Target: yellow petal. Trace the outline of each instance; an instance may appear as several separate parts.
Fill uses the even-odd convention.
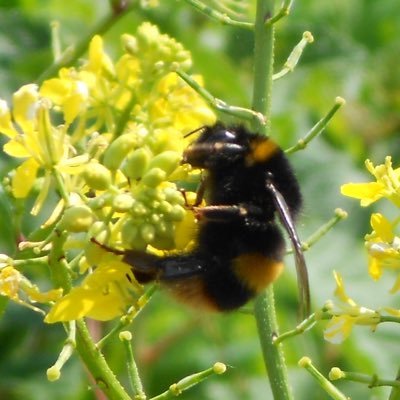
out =
[[[391,307],[383,307],[383,310],[387,312],[388,314],[398,317],[400,317],[400,311],[399,309],[395,309]]]
[[[89,47],[89,61],[88,68],[97,74],[104,72],[110,75],[114,75],[114,67],[112,62],[108,55],[104,52],[103,45],[103,40],[99,35],[95,35],[91,41]]]
[[[385,188],[383,184],[378,182],[372,182],[368,183],[351,183],[345,184],[341,186],[341,194],[346,196],[355,198],[361,200],[361,206],[365,207],[378,200],[384,196],[384,190]]]
[[[368,272],[371,277],[375,280],[377,280],[381,278],[383,272],[380,261],[377,258],[370,256],[368,258]]]
[[[61,296],[63,291],[60,287],[60,289],[53,289],[46,292],[40,292],[40,290],[34,285],[30,287],[25,287],[23,288],[24,292],[28,295],[30,300],[34,302],[45,303],[46,303],[58,300]]]
[[[79,113],[85,109],[85,102],[86,98],[85,98],[80,94],[74,94],[66,98],[63,104],[64,117],[65,121],[67,124],[71,124],[74,120],[79,114]]]
[[[175,231],[175,242],[176,250],[184,251],[188,251],[194,244],[193,242],[196,236],[198,230],[198,226],[193,212],[187,211],[183,220],[177,223]]]
[[[344,341],[350,334],[355,321],[352,317],[344,315],[339,316],[333,316],[331,320],[328,323],[324,332],[324,339],[332,343],[338,344]]]
[[[12,299],[18,298],[18,291],[20,286],[21,278],[21,274],[17,270],[10,266],[6,266],[0,270],[0,295],[8,297]]]
[[[36,113],[38,105],[38,101],[39,97],[37,85],[33,84],[29,84],[21,87],[18,91],[14,93],[13,98],[13,115],[15,120],[18,124],[23,130],[29,129],[33,126],[36,117]]]
[[[12,123],[11,116],[8,105],[5,101],[0,99],[0,132],[11,138],[12,138],[17,135],[17,132],[14,127]]]
[[[133,284],[134,280],[130,266],[117,260],[115,260],[106,265],[102,265],[95,270],[91,275],[87,276],[80,287],[75,287],[55,304],[44,321],[50,323],[73,320],[87,316],[97,320],[103,321],[112,319],[123,314],[128,307],[135,302],[138,297],[133,294],[136,288]]]
[[[35,181],[37,173],[39,166],[33,158],[30,158],[26,160],[16,169],[15,174],[12,179],[12,192],[15,198],[25,198],[29,193]]]
[[[49,227],[55,223],[59,218],[65,206],[65,203],[63,199],[60,199],[56,206],[53,210],[51,214],[47,220],[41,225],[41,229],[44,229]]]
[[[334,293],[336,297],[337,297],[342,301],[345,303],[349,304],[351,306],[356,306],[356,303],[349,297],[345,291],[343,278],[342,277],[338,272],[334,271],[333,273],[336,284],[336,288]]]
[[[385,242],[390,243],[392,242],[394,238],[394,234],[392,229],[392,225],[389,220],[385,218],[382,214],[378,213],[373,213],[371,216],[370,223],[377,236],[383,240]]]
[[[19,139],[19,136],[16,136],[15,138],[6,143],[3,147],[4,152],[13,157],[19,158],[23,158],[30,157],[31,155],[27,148],[23,145]]]
[[[400,273],[397,277],[395,282],[390,290],[390,293],[393,294],[394,294],[400,290]]]
[[[72,289],[70,293],[60,299],[51,309],[44,321],[47,323],[64,322],[79,319],[87,315],[87,314],[93,306],[95,294],[91,292],[80,287]]]
[[[40,94],[44,97],[49,98],[54,104],[61,105],[66,97],[70,94],[72,82],[66,79],[53,78],[48,80],[44,81],[40,89]]]

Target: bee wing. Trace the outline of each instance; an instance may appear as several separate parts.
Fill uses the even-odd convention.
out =
[[[299,292],[301,308],[300,312],[301,314],[301,318],[304,319],[310,315],[310,292],[308,274],[305,260],[301,245],[290,211],[284,198],[274,184],[271,177],[267,179],[266,186],[273,196],[275,206],[278,212],[281,223],[285,228],[290,238],[295,257],[296,270]]]

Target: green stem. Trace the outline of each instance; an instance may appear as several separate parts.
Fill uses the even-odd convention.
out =
[[[130,310],[126,315],[122,316],[117,324],[111,329],[109,333],[102,338],[97,344],[97,347],[101,349],[108,341],[114,337],[129,325],[134,320],[144,307],[150,299],[151,297],[157,289],[157,285],[153,285],[139,298],[137,302]]]
[[[107,31],[117,22],[132,9],[137,1],[128,2],[128,1],[122,0],[118,2],[112,2],[111,12],[101,20],[85,35],[82,38],[75,46],[67,48],[61,55],[60,58],[56,59],[37,79],[37,83],[40,84],[45,80],[53,76],[58,72],[60,68],[72,65],[87,49],[90,42],[95,35],[104,33]]]
[[[83,361],[90,372],[98,387],[106,394],[108,399],[113,400],[131,400],[131,398],[122,386],[108,365],[103,355],[94,343],[85,323],[83,320],[76,320],[77,326],[76,348]]]
[[[311,359],[307,357],[303,357],[299,362],[299,365],[304,368],[317,380],[319,384],[332,399],[337,400],[348,400],[350,399],[346,396],[318,371],[312,363]]]
[[[390,400],[400,400],[400,389],[397,387],[393,387],[390,394],[389,399]],[[396,379],[398,381],[400,381],[400,367],[397,372]]]
[[[369,384],[368,385],[369,388],[383,386],[391,386],[400,389],[400,381],[396,380],[383,379],[378,377],[377,375],[369,375],[360,373],[352,372],[341,371],[343,375],[341,379],[344,379],[356,382]]]
[[[245,108],[230,105],[220,99],[216,98],[205,89],[201,86],[188,74],[181,70],[176,70],[176,73],[191,87],[208,102],[210,106],[223,113],[237,117],[237,118],[251,121],[251,123],[264,126],[265,122],[265,119],[262,113],[258,112]]]
[[[340,221],[347,218],[347,212],[339,208],[335,210],[335,214],[332,218],[319,228],[302,243],[302,250],[305,251],[309,250],[309,249],[325,235]],[[287,251],[291,253],[291,250]]]
[[[274,81],[283,77],[288,73],[293,71],[297,64],[307,44],[312,43],[314,39],[309,31],[304,32],[301,40],[294,48],[286,61],[282,70],[272,76]]]
[[[124,345],[127,356],[127,370],[130,382],[134,395],[135,400],[146,400],[146,395],[144,391],[137,366],[134,358],[131,341],[131,333],[127,331],[121,332],[120,337]]]
[[[65,261],[65,257],[63,247],[67,238],[66,232],[61,232],[55,231],[53,235],[52,247],[48,257],[48,262],[50,270],[52,282],[55,288],[63,287],[64,294],[68,293],[71,289],[72,285],[70,274],[68,268]]]
[[[254,64],[254,77],[252,109],[265,115],[268,123],[264,125],[256,122],[253,126],[253,130],[269,135],[270,131],[270,117],[274,47],[274,29],[273,25],[265,25],[265,23],[274,13],[274,0],[258,0],[257,5],[255,31]],[[293,398],[289,386],[286,366],[283,351],[281,345],[275,346],[273,339],[279,332],[276,316],[273,287],[271,284],[265,292],[258,297],[255,302],[255,314],[264,360],[270,381],[271,389],[275,400],[288,400]]]
[[[274,339],[278,333],[278,327],[276,317],[274,297],[273,287],[271,284],[264,294],[258,296],[255,302],[255,316],[257,324],[259,338],[260,340],[265,363],[269,377],[271,389],[275,400],[288,400],[293,398],[289,387],[286,364],[281,344],[275,345]]]
[[[83,320],[78,320],[76,323],[77,332],[76,339],[76,349],[82,359],[98,385],[106,394],[110,400],[131,400],[129,395],[125,391],[111,370],[100,351],[93,341]],[[64,254],[63,246],[68,235],[55,231],[52,245],[52,249],[48,257],[50,270],[52,275],[52,279],[54,287],[62,287],[67,294],[70,290],[72,285],[68,267]]]
[[[340,97],[336,97],[334,106],[330,109],[328,113],[307,133],[305,137],[299,140],[296,145],[284,151],[286,154],[290,154],[299,150],[303,149],[316,137],[324,130],[329,122],[338,110],[345,104],[345,100]]]
[[[185,0],[187,3],[196,9],[210,18],[216,20],[221,23],[224,24],[247,29],[253,29],[253,24],[248,22],[238,21],[231,18],[226,14],[218,11],[210,7],[198,0]]]
[[[297,336],[297,335],[301,334],[310,329],[316,324],[315,313],[312,313],[308,318],[303,321],[292,330],[286,332],[276,337],[273,341],[275,345],[276,345],[291,337]]]
[[[206,370],[193,374],[182,379],[178,382],[170,386],[168,390],[153,398],[150,400],[165,400],[174,398],[180,395],[184,391],[201,382],[211,376],[217,374],[223,374],[227,368],[224,364],[217,362],[214,366]]]
[[[273,15],[275,0],[257,0],[256,20],[254,36],[254,79],[253,90],[252,109],[263,114],[268,119],[265,125],[258,124],[253,126],[254,130],[269,135],[271,126],[270,125],[271,96],[272,92],[272,82],[274,55],[274,30],[273,26],[265,26],[265,22]]]
[[[268,22],[266,23],[271,25],[275,23],[281,19],[281,18],[285,17],[289,14],[291,6],[293,2],[293,0],[284,0],[280,9],[272,18],[267,21]]]

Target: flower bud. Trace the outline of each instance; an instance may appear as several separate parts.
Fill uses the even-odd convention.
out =
[[[170,212],[165,217],[172,221],[181,221],[184,217],[186,213],[185,209],[181,206],[176,204],[177,205],[173,205]]]
[[[137,144],[137,138],[136,134],[131,133],[127,133],[120,136],[115,139],[104,152],[103,164],[107,168],[114,171],[119,168],[123,160],[127,155]]]
[[[183,206],[185,203],[185,199],[181,192],[174,187],[175,188],[170,187],[166,187],[163,191],[166,201],[167,201],[172,204],[178,204]],[[192,192],[188,192],[186,193],[190,193]]]
[[[139,201],[135,201],[131,209],[131,214],[135,217],[140,217],[148,214],[148,209],[146,206],[146,205]]]
[[[121,194],[116,195],[113,200],[112,205],[115,211],[120,212],[125,212],[130,210],[133,206],[135,202],[135,201],[129,194],[125,193],[121,193]]]
[[[82,172],[82,176],[86,184],[91,188],[95,190],[106,190],[111,184],[111,174],[109,170],[101,164],[94,162],[90,162],[92,163],[87,164]]]
[[[155,234],[155,228],[152,224],[146,223],[142,225],[140,229],[141,236],[146,243],[150,243],[154,240]]]
[[[47,375],[47,379],[51,382],[57,381],[60,377],[61,376],[61,372],[59,368],[55,366],[48,368],[46,373]]]
[[[172,210],[173,206],[167,201],[161,201],[159,207],[158,206],[158,211],[164,214],[168,214],[173,211]]]
[[[155,187],[159,185],[162,182],[166,180],[167,175],[165,171],[160,168],[151,168],[143,177],[142,182],[146,185],[151,187]]]
[[[216,374],[221,374],[225,373],[225,372],[227,368],[225,364],[221,362],[216,362],[213,366],[213,372]]]
[[[66,209],[60,223],[61,228],[66,230],[70,232],[81,232],[88,231],[92,224],[94,218],[91,210],[88,206],[84,205],[77,205]]]
[[[147,168],[151,157],[150,151],[145,148],[139,148],[129,154],[123,164],[121,169],[125,176],[133,180],[140,179]]]
[[[121,236],[122,242],[124,247],[137,249],[144,250],[147,244],[143,239],[140,234],[139,229],[140,221],[131,219],[126,220],[121,229]]]
[[[164,151],[156,156],[151,160],[149,165],[148,170],[155,168],[159,168],[163,170],[167,175],[167,176],[171,174],[177,167],[181,158],[180,154],[174,151]]]

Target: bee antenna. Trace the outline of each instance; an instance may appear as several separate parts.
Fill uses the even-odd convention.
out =
[[[202,126],[198,128],[194,129],[196,130],[191,131],[183,136],[185,137],[183,138],[186,138],[195,133],[197,133],[197,132],[206,128],[205,124],[204,126]]]

